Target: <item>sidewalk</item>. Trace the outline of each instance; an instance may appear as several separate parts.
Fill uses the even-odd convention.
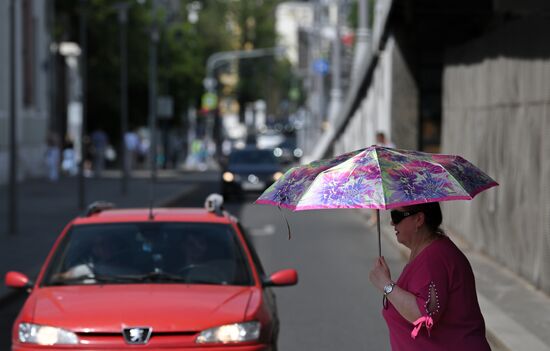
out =
[[[56,182],[49,182],[44,179],[28,180],[18,185],[18,233],[14,235],[7,234],[6,212],[7,202],[7,191],[6,186],[0,186],[0,267],[0,304],[14,292],[4,286],[3,279],[7,271],[12,270],[21,271],[34,279],[55,240],[67,223],[82,212],[77,208],[78,202],[77,178],[64,178]],[[120,175],[115,172],[106,172],[104,177],[100,179],[92,178],[85,178],[86,204],[99,200],[103,200],[115,203],[119,207],[149,207],[150,185],[150,180],[145,172],[135,174],[129,181],[126,195],[121,195],[121,182]],[[193,189],[192,180],[193,174],[175,171],[159,171],[154,190],[154,206],[168,206]]]
[[[530,284],[488,257],[472,250],[450,233],[449,235],[467,256],[475,273],[479,303],[486,323],[487,335],[493,351],[550,351],[550,296],[536,289]],[[390,245],[399,250],[405,262],[409,254],[408,249],[397,243],[393,229],[389,224],[389,217],[381,216],[381,224],[382,236],[386,246]],[[372,232],[377,232],[375,227]]]

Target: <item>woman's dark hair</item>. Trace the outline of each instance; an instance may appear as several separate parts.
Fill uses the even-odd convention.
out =
[[[434,233],[441,234],[445,234],[440,228],[442,221],[442,214],[439,202],[431,202],[429,203],[425,203],[407,206],[408,211],[419,212],[424,213],[425,223],[429,230]]]

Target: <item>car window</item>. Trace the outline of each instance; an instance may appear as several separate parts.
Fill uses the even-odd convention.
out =
[[[99,284],[119,283],[188,283],[238,285],[253,285],[253,280],[248,262],[234,230],[230,225],[209,223],[127,223],[80,225],[72,227],[56,251],[43,281],[43,285]]]
[[[248,150],[246,151],[238,151],[231,154],[229,159],[229,163],[236,164],[272,164],[277,162],[274,156],[272,151],[268,150]]]

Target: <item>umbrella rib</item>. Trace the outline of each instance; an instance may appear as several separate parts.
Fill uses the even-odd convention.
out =
[[[445,170],[450,177],[458,184],[459,184],[462,189],[464,189],[465,193],[468,195],[469,199],[473,199],[473,195],[472,197],[471,195],[463,185],[462,182],[460,182],[450,170],[445,167],[445,165],[441,163],[439,163],[440,166],[445,169]],[[459,156],[453,155],[453,158],[455,159]]]
[[[384,183],[382,175],[382,166],[381,168],[378,152],[378,148],[372,148],[374,149],[375,159],[380,173],[380,177],[382,192],[383,209],[387,209],[387,203],[386,194],[384,186]]]

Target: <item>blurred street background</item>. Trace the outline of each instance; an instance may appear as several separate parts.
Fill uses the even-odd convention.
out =
[[[550,138],[550,45],[550,3],[545,0],[321,0],[299,1],[259,0],[2,0],[0,8],[0,275],[15,269],[34,276],[64,225],[94,200],[109,200],[122,207],[169,206],[201,206],[209,192],[226,194],[226,209],[238,216],[251,233],[268,271],[290,267],[298,269],[301,281],[297,287],[278,290],[281,325],[280,350],[389,350],[387,330],[380,315],[381,297],[368,282],[368,272],[377,254],[375,230],[369,223],[369,211],[284,212],[292,228],[292,240],[287,240],[285,220],[277,209],[252,204],[258,193],[236,194],[227,192],[225,174],[237,149],[269,150],[281,171],[295,165],[382,143],[400,148],[462,155],[495,179],[501,185],[476,197],[473,201],[444,203],[444,230],[465,250],[473,265],[489,337],[494,350],[550,350]],[[0,287],[0,350],[8,349],[11,324],[26,296]],[[396,245],[387,216],[383,214],[383,253],[390,262],[395,276],[402,269],[407,253]]]

